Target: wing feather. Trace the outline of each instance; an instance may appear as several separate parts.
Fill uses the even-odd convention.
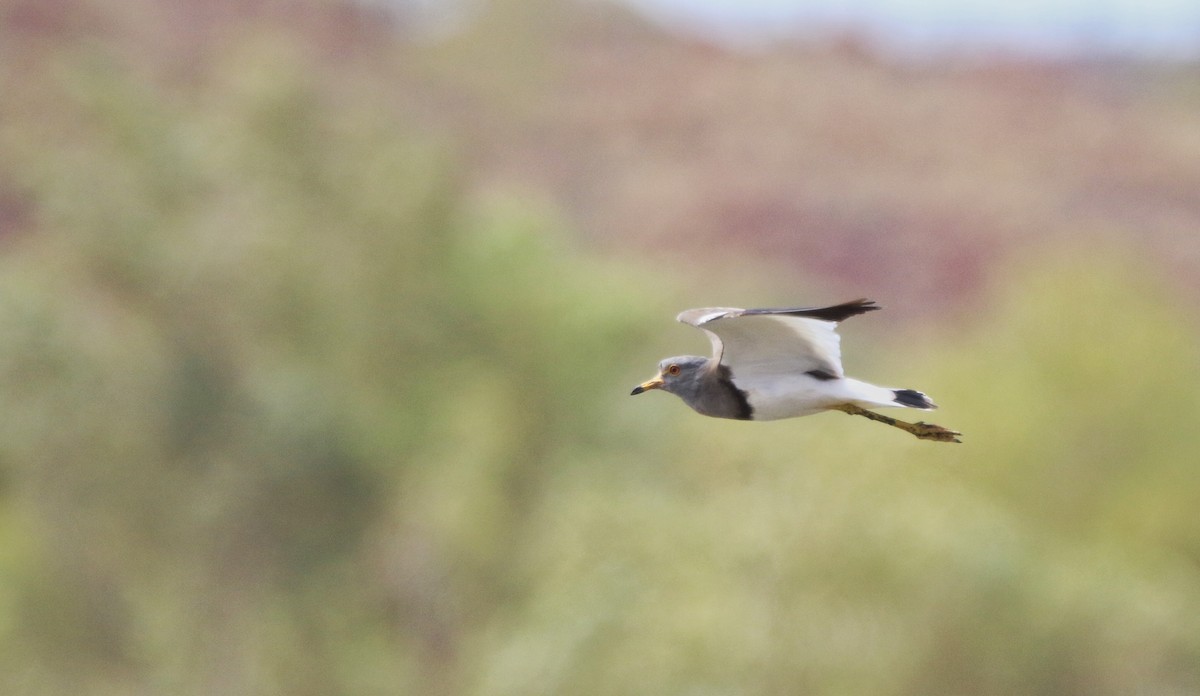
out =
[[[843,376],[840,352],[840,338],[836,332],[837,323],[849,317],[879,309],[873,301],[861,299],[841,304],[817,308],[777,308],[763,309],[703,308],[688,310],[677,316],[678,320],[703,329],[712,341],[714,356],[712,370],[721,365],[727,365],[737,378],[748,379],[772,375],[783,375],[815,372],[818,379],[839,378]]]

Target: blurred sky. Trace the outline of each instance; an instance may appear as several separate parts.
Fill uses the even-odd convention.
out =
[[[957,0],[715,0],[625,0],[662,21],[734,39],[794,32],[816,33],[829,28],[856,28],[895,49],[923,51],[961,44],[979,45],[1046,54],[1120,53],[1153,58],[1200,58],[1200,0],[988,0],[976,3]]]

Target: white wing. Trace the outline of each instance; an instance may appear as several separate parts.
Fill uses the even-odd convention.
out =
[[[824,308],[754,309],[719,308],[704,308],[685,311],[677,317],[679,321],[702,328],[710,337],[714,351],[713,370],[719,364],[728,366],[736,378],[752,380],[757,377],[808,373],[820,379],[843,378],[840,354],[840,339],[835,330],[838,322],[846,318],[879,308],[874,302],[864,299]]]

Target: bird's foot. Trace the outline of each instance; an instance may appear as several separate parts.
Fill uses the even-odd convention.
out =
[[[960,432],[951,430],[935,424],[919,421],[919,422],[911,424],[911,428],[905,428],[917,438],[942,442],[948,442],[961,443]]]

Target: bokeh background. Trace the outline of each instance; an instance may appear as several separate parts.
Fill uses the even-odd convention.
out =
[[[683,7],[638,8],[586,0],[480,0],[464,4],[309,0],[3,0],[0,4],[0,692],[7,694],[481,694],[896,694],[1200,694],[1200,65],[1183,50],[1132,52],[1124,40],[1045,49],[994,37],[891,43],[887,27],[792,17],[765,32],[704,32]],[[843,325],[845,363],[861,379],[927,391],[943,406],[932,420],[965,432],[964,445],[937,444],[839,413],[760,425],[702,419],[666,395],[627,396],[663,356],[709,350],[702,334],[671,319],[687,306],[826,304],[866,295],[887,308]]]

